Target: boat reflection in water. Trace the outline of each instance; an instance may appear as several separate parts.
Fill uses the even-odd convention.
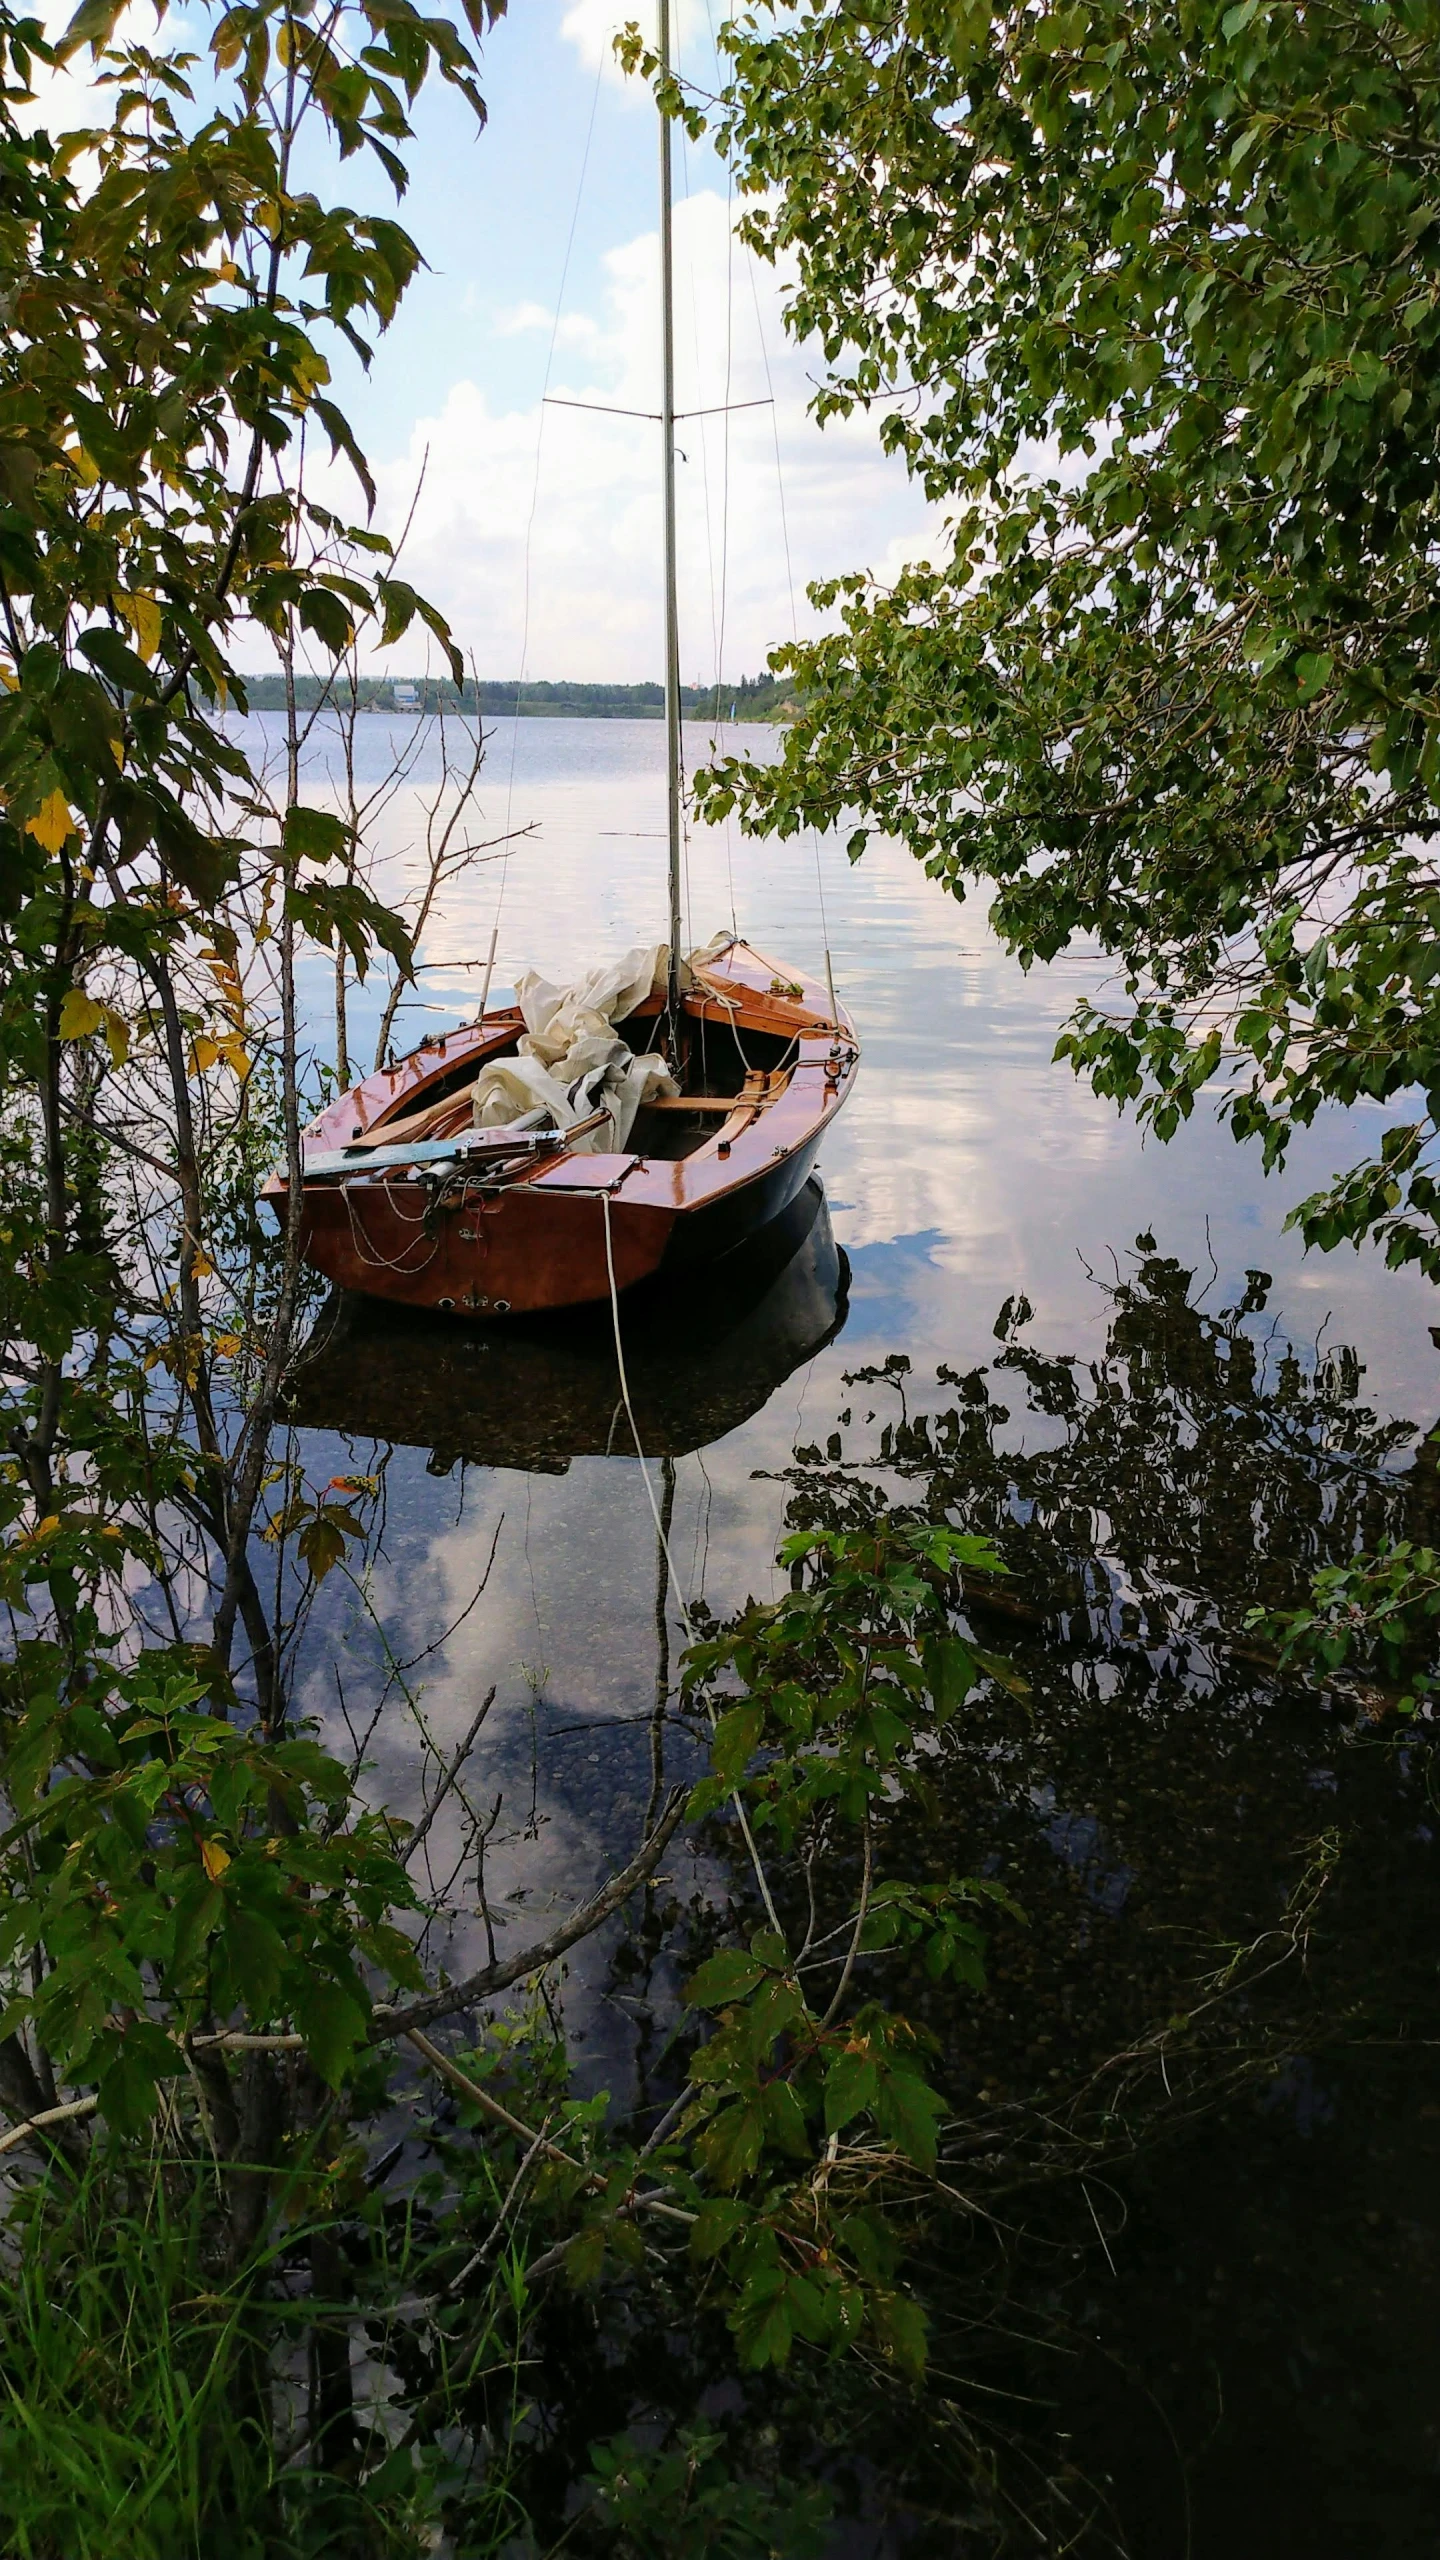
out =
[[[337,1293],[321,1316],[288,1390],[286,1411],[294,1423],[400,1445],[429,1446],[431,1472],[446,1474],[458,1458],[479,1465],[557,1473],[580,1455],[634,1453],[621,1398],[609,1303],[560,1316],[471,1325]],[[834,1238],[822,1188],[813,1177],[780,1216],[712,1266],[627,1291],[621,1302],[622,1339],[632,1402],[646,1456],[676,1457],[718,1441],[756,1414],[788,1377],[841,1330],[847,1313],[848,1265]]]

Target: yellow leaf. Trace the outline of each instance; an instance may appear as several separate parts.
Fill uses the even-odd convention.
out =
[[[202,1864],[207,1877],[213,1883],[218,1883],[232,1861],[229,1853],[215,1840],[206,1838],[201,1847]]]
[[[161,607],[153,595],[117,593],[114,600],[119,611],[132,630],[139,655],[148,662],[159,648],[162,626]]]
[[[234,1358],[242,1349],[243,1337],[237,1333],[221,1333],[215,1337],[214,1349],[221,1357]]]
[[[57,790],[50,793],[37,812],[25,821],[26,830],[50,853],[58,853],[74,829],[74,820],[69,806],[62,793]]]
[[[65,459],[82,485],[89,487],[97,484],[101,476],[98,467],[84,449],[78,446],[66,449]]]
[[[107,1009],[80,988],[72,987],[66,991],[61,1003],[58,1031],[62,1040],[74,1040],[89,1036],[106,1022]]]
[[[203,1246],[197,1245],[194,1250],[192,1258],[192,1274],[197,1279],[202,1279],[216,1275],[216,1267]]]
[[[207,1035],[197,1034],[193,1042],[192,1057],[193,1073],[202,1074],[215,1064],[221,1053],[217,1043]]]
[[[102,1008],[104,1019],[104,1030],[112,1064],[117,1069],[124,1064],[129,1054],[130,1040],[130,1028],[124,1017],[108,1005]]]
[[[17,690],[18,678],[14,667],[6,660],[0,658],[0,684],[8,691]]]
[[[222,994],[227,1011],[237,1026],[243,1021],[245,1008],[242,982],[234,965],[210,951],[203,956]]]

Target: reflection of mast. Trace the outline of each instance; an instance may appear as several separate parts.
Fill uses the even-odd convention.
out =
[[[678,1056],[681,919],[681,773],[680,684],[676,546],[671,119],[662,107],[660,119],[660,244],[665,625],[665,693],[670,952],[668,990],[672,1060]],[[658,0],[658,59],[662,84],[668,83],[670,71],[670,33],[669,0]]]

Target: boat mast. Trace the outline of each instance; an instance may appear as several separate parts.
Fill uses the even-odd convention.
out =
[[[662,112],[660,119],[660,227],[665,626],[665,695],[670,951],[667,996],[673,1062],[678,1064],[680,1003],[681,887],[681,757],[680,678],[676,551],[673,272],[671,118]],[[658,59],[662,82],[668,82],[670,71],[670,0],[658,0]]]

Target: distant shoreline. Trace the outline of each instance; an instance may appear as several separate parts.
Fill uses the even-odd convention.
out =
[[[562,681],[468,680],[462,688],[436,677],[390,678],[360,677],[354,692],[358,711],[431,716],[444,712],[496,717],[661,720],[664,710],[663,690],[658,683],[623,685]],[[716,720],[722,724],[783,721],[794,715],[795,701],[783,681],[766,675],[718,687],[681,687],[681,706],[684,717]],[[295,678],[296,706],[309,712],[326,700],[349,707],[349,686],[306,674]],[[241,676],[251,710],[280,710],[286,706],[285,679],[276,672]]]

